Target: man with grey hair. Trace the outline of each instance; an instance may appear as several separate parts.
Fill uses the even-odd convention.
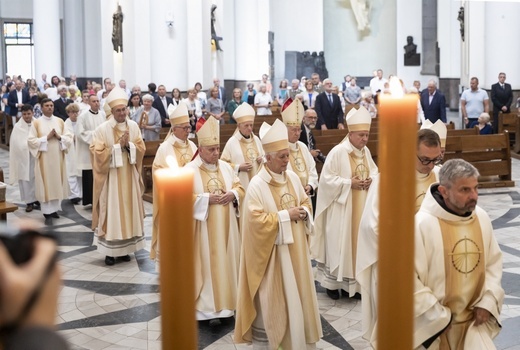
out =
[[[218,90],[218,100],[219,98],[222,102],[223,106],[226,106],[227,104],[226,91],[224,87],[220,85],[220,79],[218,78],[214,78],[213,80],[214,88],[215,86]],[[208,95],[210,95],[210,91],[208,91]]]
[[[139,85],[134,85],[131,90],[131,94],[137,94],[141,95],[141,89]]]
[[[436,81],[432,79],[428,82],[427,89],[425,89],[421,92],[420,103],[421,101],[421,106],[424,112],[424,118],[429,120],[433,123],[440,119],[441,121],[445,123],[447,122],[446,115],[446,102],[444,94],[439,90],[437,89],[437,85]]]
[[[300,80],[298,79],[293,79],[291,82],[291,87],[289,91],[290,97],[293,101],[296,97],[296,95],[300,94],[302,91],[300,88]]]
[[[333,88],[332,80],[326,78],[323,82],[324,91],[316,97],[315,108],[314,108],[318,116],[318,119],[316,127],[323,130],[330,129],[344,129],[343,119],[344,115],[339,96],[332,92]]]
[[[418,213],[415,217],[415,239],[414,348],[421,346],[432,349],[442,348],[487,349],[495,349],[492,340],[498,333],[501,327],[499,318],[504,296],[504,291],[501,285],[502,269],[502,254],[494,236],[490,218],[484,210],[477,206],[478,194],[478,170],[471,164],[461,159],[453,159],[445,162],[439,173],[439,183],[431,185]]]

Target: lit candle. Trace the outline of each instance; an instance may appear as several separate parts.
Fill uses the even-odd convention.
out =
[[[378,285],[378,322],[377,343],[378,349],[401,350],[412,349],[413,345],[414,237],[415,159],[416,155],[417,115],[417,96],[404,95],[398,79],[390,81],[391,95],[380,95],[379,113],[380,125],[378,164],[380,171],[380,195]]]
[[[157,169],[154,173],[154,181],[156,198],[153,199],[158,201],[160,210],[159,225],[159,244],[161,252],[160,267],[160,281],[162,329],[162,349],[197,349],[197,324],[195,318],[194,248],[193,227],[193,172],[185,168],[179,168],[174,157],[169,156],[167,161],[171,168]]]

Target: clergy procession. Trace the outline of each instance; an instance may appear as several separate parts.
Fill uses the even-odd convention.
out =
[[[323,333],[316,290],[318,284],[333,301],[343,298],[361,299],[362,335],[375,350],[378,343],[378,256],[379,219],[380,173],[368,146],[372,123],[378,122],[365,107],[351,108],[345,117],[346,137],[325,156],[316,147],[312,131],[320,117],[297,97],[286,102],[272,125],[264,121],[257,136],[253,132],[257,112],[247,101],[239,104],[231,116],[237,125],[221,153],[221,123],[210,114],[192,130],[190,107],[183,101],[167,106],[168,132],[154,155],[152,172],[170,166],[170,158],[194,174],[193,203],[193,224],[195,283],[195,319],[217,329],[235,320],[234,343],[253,343],[253,349],[315,349]],[[10,152],[10,184],[18,184],[27,213],[39,208],[48,227],[55,225],[63,200],[69,199],[73,205],[91,206],[93,241],[106,266],[131,261],[133,254],[145,247],[145,236],[151,234],[150,258],[160,274],[160,256],[170,252],[160,249],[161,235],[176,235],[176,227],[159,232],[161,216],[171,214],[156,201],[158,188],[153,187],[153,232],[145,232],[143,160],[146,150],[140,123],[131,119],[127,92],[116,86],[107,96],[102,110],[97,94],[88,95],[82,113],[76,103],[67,105],[68,120],[64,121],[53,114],[54,102],[48,98],[41,101],[41,118],[35,118],[32,106],[25,103],[11,135]],[[413,347],[419,349],[494,349],[493,340],[501,329],[500,315],[504,294],[501,284],[502,258],[489,217],[478,205],[478,169],[460,158],[443,162],[447,131],[446,123],[425,120],[416,136],[415,185],[415,218],[414,311]],[[318,175],[317,162],[322,164]]]

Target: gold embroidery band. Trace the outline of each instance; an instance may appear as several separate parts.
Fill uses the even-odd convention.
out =
[[[355,124],[353,125],[349,125],[348,127],[349,131],[353,132],[358,131],[369,131],[371,125],[369,124]]]
[[[289,148],[289,145],[287,140],[281,140],[277,141],[269,143],[265,143],[263,146],[264,151],[267,153],[276,152],[285,149]]]

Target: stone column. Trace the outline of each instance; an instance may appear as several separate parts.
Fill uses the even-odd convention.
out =
[[[269,1],[265,0],[251,0],[245,1],[239,0],[235,0],[234,4],[235,8],[235,36],[234,38],[236,46],[235,57],[235,79],[243,82],[260,80],[262,74],[268,72],[268,40],[269,18]],[[261,13],[257,12],[262,9]]]
[[[44,1],[38,0],[33,0],[33,19],[34,41],[35,73],[35,77],[40,78],[43,73],[46,73],[49,79],[54,75],[62,76],[62,72],[61,47],[60,16],[60,4],[59,0],[48,0]]]
[[[422,56],[422,69],[421,74],[426,75],[439,75],[439,71],[437,49],[437,0],[422,0],[422,17],[423,21],[422,26],[422,45],[423,49]]]
[[[84,40],[83,40],[85,33],[89,33],[89,28],[85,28],[84,23],[83,5],[84,1],[82,0],[63,0],[63,19],[64,49],[64,75],[68,78],[71,74],[75,74],[79,77],[85,77],[85,51]]]

